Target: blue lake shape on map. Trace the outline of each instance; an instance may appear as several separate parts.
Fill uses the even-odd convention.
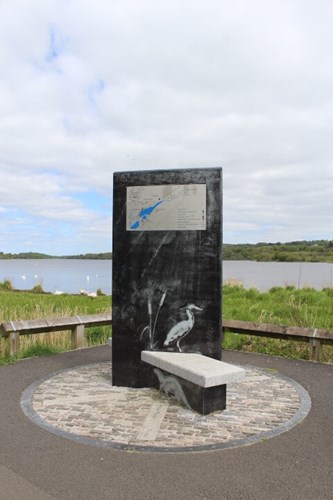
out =
[[[139,216],[141,219],[142,220],[138,220],[133,223],[130,228],[133,229],[138,229],[143,221],[145,221],[150,214],[154,212],[154,211],[158,206],[164,202],[164,200],[161,200],[149,207],[141,209]]]

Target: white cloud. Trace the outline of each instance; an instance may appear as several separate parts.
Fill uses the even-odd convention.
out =
[[[149,0],[96,0],[92,3],[85,0],[13,0],[0,5],[0,64],[5,69],[0,84],[0,204],[4,211],[20,210],[42,236],[45,220],[54,225],[54,235],[61,233],[61,224],[77,222],[76,238],[83,251],[94,238],[94,228],[99,228],[99,245],[109,245],[110,228],[98,211],[84,205],[78,194],[90,190],[110,198],[113,170],[224,166],[224,213],[226,241],[281,241],[319,237],[332,238],[329,216],[333,211],[332,163],[333,69],[331,54],[333,35],[330,24],[333,12],[333,4],[327,0],[318,3],[313,0],[237,0],[231,3],[224,0],[191,0],[160,2]],[[33,241],[27,227],[25,239],[16,241],[15,249],[20,250],[20,241]]]

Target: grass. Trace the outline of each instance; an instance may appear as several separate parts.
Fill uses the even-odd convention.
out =
[[[102,294],[94,298],[81,295],[54,295],[42,293],[13,291],[9,289],[0,288],[0,323],[13,320],[25,320],[55,317],[61,317],[109,312],[111,308],[111,298]],[[71,349],[71,338],[70,331],[66,332],[56,332],[23,336],[20,337],[20,358],[49,354]],[[111,334],[111,326],[104,326],[100,327],[93,327],[85,329],[84,347],[106,343]],[[7,354],[6,339],[0,339],[0,365],[14,361]]]
[[[50,345],[42,344],[38,341],[37,343],[30,345],[24,349],[21,355],[21,358],[26,358],[36,356],[45,356],[49,355],[54,354],[60,351],[60,350],[55,347]]]
[[[312,288],[275,287],[267,292],[261,292],[255,288],[245,289],[239,284],[225,284],[223,288],[223,318],[228,319],[314,328],[333,329],[333,289],[329,288],[319,291]],[[0,323],[12,320],[21,320],[103,313],[111,311],[111,300],[109,296],[99,295],[95,298],[78,295],[55,295],[31,292],[20,292],[0,287]],[[309,343],[280,340],[229,333],[225,333],[222,346],[226,349],[234,349],[301,359],[308,359]],[[47,334],[20,336],[20,358],[29,356],[50,354],[70,349],[70,332],[55,332]],[[84,346],[105,344],[111,333],[111,326],[86,328]],[[322,349],[321,361],[333,363],[333,346],[326,345]],[[12,361],[6,354],[6,341],[0,338],[0,365]]]
[[[224,285],[223,290],[223,318],[229,319],[303,327],[312,328],[333,329],[333,288],[327,288],[320,291],[310,288],[298,289],[292,286],[282,287],[275,287],[266,292],[261,292],[255,288],[245,289],[240,284],[234,285]],[[233,349],[289,357],[297,359],[309,359],[309,347],[308,342],[289,341],[229,333],[225,333],[222,346],[227,349]],[[333,346],[327,345],[322,347],[321,361],[333,363]]]

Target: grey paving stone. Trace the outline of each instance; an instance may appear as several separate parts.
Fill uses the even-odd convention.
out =
[[[167,451],[179,449],[189,450],[216,447],[232,447],[239,446],[284,432],[305,418],[311,406],[310,399],[305,390],[296,382],[286,377],[259,368],[245,367],[246,377],[244,381],[228,384],[227,397],[227,409],[204,416],[198,414],[186,408],[154,389],[150,388],[137,389],[112,386],[110,363],[99,363],[69,369],[34,384],[27,389],[22,398],[22,408],[30,418],[49,431],[74,440],[82,439],[86,442],[97,446],[126,447],[130,444],[135,449],[149,449],[149,451]]]

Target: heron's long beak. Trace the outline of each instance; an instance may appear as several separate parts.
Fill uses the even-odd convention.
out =
[[[203,311],[203,309],[193,304],[192,306],[191,304],[191,308],[192,310]]]

